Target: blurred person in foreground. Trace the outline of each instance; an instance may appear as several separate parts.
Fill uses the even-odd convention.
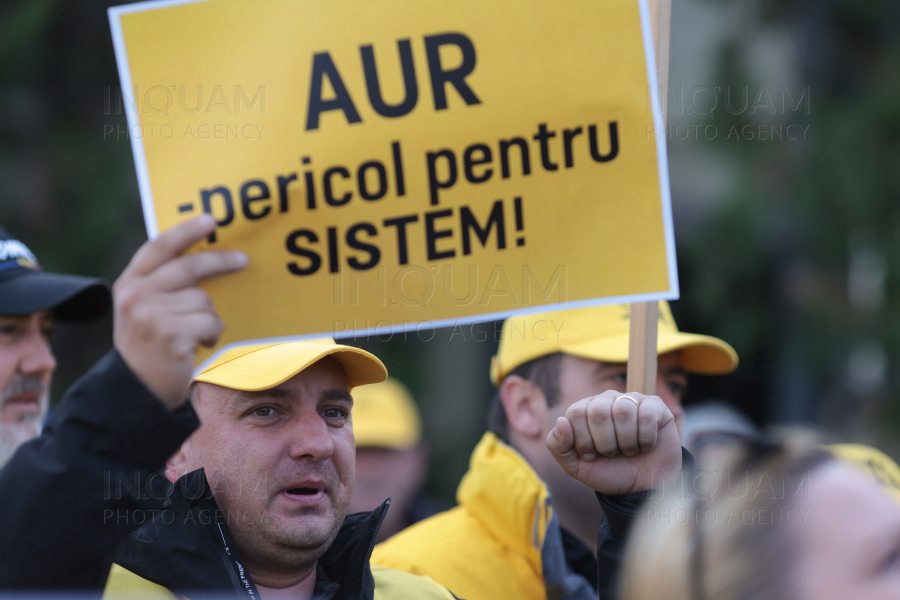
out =
[[[350,513],[372,510],[387,498],[391,498],[391,507],[381,525],[376,541],[380,542],[411,525],[438,512],[437,507],[422,493],[428,471],[428,449],[423,439],[420,413],[409,391],[399,380],[390,377],[383,382],[365,386],[354,391],[353,426],[356,443],[356,479],[350,507]]]
[[[705,600],[793,599],[798,600],[886,600],[900,597],[900,505],[885,487],[828,451],[788,440],[785,444],[750,444],[717,467],[714,479],[705,483],[706,494],[661,495],[637,513],[622,567],[620,600]]]
[[[611,574],[600,568],[594,557],[603,511],[592,490],[569,477],[547,449],[547,438],[558,419],[581,400],[611,390],[625,391],[629,342],[629,306],[615,305],[513,317],[504,323],[500,345],[491,365],[491,380],[498,389],[490,411],[489,428],[472,455],[470,467],[457,492],[458,507],[418,523],[375,548],[372,562],[431,577],[469,600],[517,599],[592,598],[609,587]],[[670,416],[676,443],[683,412],[681,406],[687,373],[722,374],[734,370],[738,361],[735,351],[721,339],[678,332],[667,303],[659,304],[658,373],[655,404],[661,403]],[[619,547],[598,549],[618,555]],[[676,448],[680,465],[680,443]]]
[[[0,227],[0,468],[24,442],[38,436],[47,413],[51,380],[57,364],[48,340],[55,321],[87,321],[99,318],[108,312],[111,301],[107,284],[103,280],[44,272],[32,252]]]
[[[376,510],[347,516],[354,485],[355,459],[352,388],[385,380],[387,373],[382,363],[369,352],[323,340],[242,345],[227,350],[195,376],[190,399],[203,424],[167,462],[165,475],[172,485],[166,492],[165,513],[147,517],[147,523],[119,547],[107,589],[107,594],[132,593],[154,594],[174,590],[180,593],[213,592],[252,598],[395,600],[453,600],[452,594],[431,580],[369,564],[369,554],[390,503],[383,500]]]
[[[622,552],[598,552],[601,567],[613,574],[610,585],[600,591],[600,599],[651,600],[659,597],[692,599],[823,598],[897,598],[900,571],[900,519],[876,536],[881,519],[900,505],[900,467],[878,449],[851,443],[814,448],[808,436],[794,435],[786,446],[749,439],[719,446],[699,478],[689,452],[682,448],[679,454],[677,437],[667,434],[652,397],[611,392],[576,402],[548,435],[547,447],[568,475],[596,491],[607,521],[598,534],[599,547],[619,547],[627,541],[628,550],[622,565]],[[825,585],[813,584],[817,573],[832,570],[821,578]],[[631,431],[632,420],[649,424]],[[829,465],[824,477],[818,473],[821,465]],[[888,580],[880,577],[885,571],[893,572]],[[660,423],[654,439],[652,423]],[[864,594],[851,593],[857,584]],[[612,419],[596,418],[609,413]]]
[[[162,506],[162,498],[145,494],[117,494],[109,485],[116,473],[143,482],[162,466],[199,423],[186,399],[197,345],[214,345],[224,327],[206,293],[196,285],[202,280],[240,270],[248,264],[245,254],[231,251],[183,252],[215,230],[215,219],[206,215],[176,225],[140,248],[113,287],[114,323],[114,347],[93,369],[70,388],[40,436],[23,444],[0,471],[0,589],[75,590],[101,590],[108,576],[115,548],[138,524],[129,519],[103,520],[107,511],[158,511]],[[11,328],[15,342],[44,348],[33,327],[40,323],[40,312],[22,320],[24,329]],[[18,273],[10,284],[21,290],[40,289],[42,275]],[[46,355],[44,369],[25,369],[48,384],[51,370]],[[28,314],[29,307],[5,306],[4,311]],[[61,318],[70,314],[60,306]]]
[[[879,449],[858,443],[837,443],[822,447],[846,464],[857,468],[860,472],[885,489],[900,505],[900,465]]]

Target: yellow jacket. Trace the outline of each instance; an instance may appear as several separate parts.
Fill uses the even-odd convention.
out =
[[[466,600],[523,600],[594,599],[596,593],[585,579],[568,571],[562,545],[560,528],[553,512],[549,491],[525,459],[491,433],[486,433],[472,454],[469,468],[457,491],[457,507],[420,522],[401,532],[376,547],[371,557],[371,563],[432,578]]]
[[[446,590],[426,578],[411,576],[407,573],[372,565],[371,570],[375,581],[374,600],[455,600],[454,596]],[[148,600],[176,600],[177,596],[164,587],[145,579],[114,563],[103,596],[103,600],[133,599]]]

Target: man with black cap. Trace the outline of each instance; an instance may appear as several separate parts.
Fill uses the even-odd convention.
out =
[[[121,477],[145,482],[200,424],[186,399],[197,345],[214,346],[224,326],[207,295],[198,285],[200,281],[242,269],[248,264],[244,253],[226,251],[184,252],[215,230],[215,219],[207,214],[178,224],[142,246],[113,287],[114,321],[114,347],[91,371],[70,388],[40,436],[21,445],[0,472],[0,589],[101,589],[107,578],[117,544],[140,524],[128,519],[103,520],[106,511],[158,510],[163,500],[150,494],[129,494],[115,488]],[[31,402],[32,409],[9,410],[10,420],[36,421],[53,370],[55,363],[46,341],[46,329],[53,318],[82,318],[103,314],[109,307],[109,294],[103,282],[41,272],[32,254],[22,244],[7,237],[0,244],[0,363],[11,406]]]
[[[47,410],[50,382],[57,363],[47,340],[54,321],[85,321],[100,317],[109,310],[111,296],[104,280],[44,272],[35,257],[27,247],[0,227],[0,467],[5,464],[22,443],[38,435]]]

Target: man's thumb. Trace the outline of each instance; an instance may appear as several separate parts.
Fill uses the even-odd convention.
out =
[[[555,426],[549,433],[546,440],[547,446],[549,450],[555,459],[563,468],[567,473],[576,473],[579,460],[574,443],[574,432],[571,423],[566,417],[559,417]]]

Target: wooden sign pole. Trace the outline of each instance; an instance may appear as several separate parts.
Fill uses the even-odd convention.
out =
[[[648,303],[634,303],[630,305],[630,334],[629,357],[627,376],[627,390],[643,394],[655,395],[657,374],[657,329],[659,305],[656,301]],[[671,20],[671,0],[648,0],[652,24],[658,81],[658,85],[662,88],[667,87]],[[665,95],[660,98],[663,124],[666,120],[666,108]],[[660,96],[660,88],[650,92]]]

